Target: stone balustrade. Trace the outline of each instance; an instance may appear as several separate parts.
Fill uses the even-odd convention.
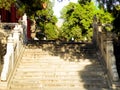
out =
[[[25,14],[23,17],[22,23],[20,25],[19,23],[15,24],[15,26],[11,32],[12,33],[9,33],[7,40],[6,53],[4,57],[4,62],[1,74],[1,83],[4,82],[5,82],[7,83],[3,86],[7,87],[9,83],[9,81],[12,75],[17,63],[20,56],[24,49],[24,47],[23,47],[26,42],[23,42],[27,40],[26,34],[27,30],[27,26],[26,21],[27,23],[27,18]]]
[[[17,59],[19,56],[21,52],[22,47],[23,49],[22,37],[20,37],[20,33],[21,35],[20,30],[20,26],[18,25],[16,25],[13,31],[9,36],[7,42],[7,49],[5,50],[7,50],[5,55],[4,58],[4,62],[2,71],[1,75],[1,79],[2,81],[6,81],[9,76],[11,72],[14,68],[17,61]]]
[[[109,76],[112,83],[115,82],[117,82],[119,80],[119,76],[117,71],[116,62],[115,56],[114,54],[113,39],[112,34],[110,32],[106,31],[102,28],[102,25],[97,25],[99,24],[95,23],[93,25],[94,32],[93,37],[93,41],[96,45],[99,51],[98,55],[100,60],[102,60],[104,64],[106,67],[108,73],[108,77]]]

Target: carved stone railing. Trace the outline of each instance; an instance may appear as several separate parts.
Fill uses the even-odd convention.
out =
[[[7,32],[5,33],[10,34],[13,29],[15,26],[16,25],[19,23],[7,23],[1,22],[0,25],[0,29],[4,30],[4,32]]]
[[[23,45],[26,43],[24,43],[24,39],[26,40],[25,34],[26,34],[25,32],[27,31],[27,27],[26,23],[27,19],[26,17],[24,21],[24,19],[23,17],[22,24],[16,24],[14,28],[11,32],[8,37],[6,51],[6,53],[4,57],[4,61],[3,68],[1,74],[1,83],[4,82],[6,82],[6,84],[4,85],[7,89],[8,85],[8,84],[13,73],[15,68],[18,61],[18,59],[23,51],[24,49]]]
[[[4,58],[4,62],[2,71],[1,76],[1,80],[3,81],[7,81],[8,78],[10,74],[14,68],[16,64],[17,60],[17,59],[19,56],[21,52],[21,51],[23,48],[22,38],[20,36],[20,31],[19,27],[21,26],[17,25],[16,25],[13,31],[14,32],[10,34],[8,38],[7,45],[7,49],[5,50],[7,50],[5,55]]]
[[[93,24],[94,32],[93,37],[93,41],[96,45],[99,51],[98,55],[100,60],[102,60],[104,65],[105,65],[106,69],[107,69],[107,73],[110,79],[111,85],[112,86],[113,86],[115,81],[116,83],[119,79],[119,76],[117,70],[116,61],[114,53],[113,38],[111,33],[107,31],[103,31],[105,30],[101,27],[103,26],[101,26],[96,23]]]

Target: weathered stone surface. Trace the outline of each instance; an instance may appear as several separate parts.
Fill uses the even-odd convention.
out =
[[[8,35],[4,30],[0,29],[0,63],[2,68],[3,60],[3,56],[5,55],[6,51],[6,47],[7,37]],[[1,67],[0,69],[1,70]],[[0,71],[0,72],[1,72],[2,71]]]
[[[84,52],[82,52],[84,56],[84,58],[78,57],[81,53],[77,54],[77,53],[81,51],[77,49],[80,48],[80,46],[75,44],[73,48],[72,45],[67,44],[69,45],[64,46],[60,46],[56,48],[64,52],[61,57],[61,52],[55,52],[53,45],[45,45],[45,47],[41,48],[32,49],[26,48],[23,54],[23,56],[17,67],[15,72],[11,81],[10,90],[15,90],[15,89],[19,90],[19,89],[23,90],[27,89],[26,90],[30,89],[35,90],[41,89],[44,90],[60,90],[58,89],[65,90],[109,90],[109,86],[108,85],[107,80],[105,77],[105,71],[103,67],[97,58],[92,55],[94,50],[90,48],[87,47],[89,46],[83,47],[81,47],[82,48],[84,48]],[[86,52],[91,52],[89,56],[89,58],[86,54],[85,56]],[[76,59],[80,59],[77,61],[75,61],[73,57],[77,57]],[[63,55],[65,54],[69,55],[67,57]],[[54,54],[57,53],[57,55]],[[54,49],[54,53],[53,51]]]

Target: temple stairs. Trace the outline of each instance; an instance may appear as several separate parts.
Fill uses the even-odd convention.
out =
[[[66,44],[62,45],[46,44],[48,45],[45,44],[38,46],[30,46],[25,48],[24,52],[21,57],[21,58],[17,64],[17,66],[13,74],[13,76],[11,79],[10,85],[9,88],[11,90],[110,90],[107,78],[106,71],[102,64],[100,60],[97,59],[97,54],[96,50],[93,45],[81,44]]]

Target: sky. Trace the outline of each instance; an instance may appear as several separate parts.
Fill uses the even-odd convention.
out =
[[[58,2],[61,0],[55,0],[55,1],[54,6],[53,8],[54,14],[57,18],[60,18],[60,11],[61,11],[63,7],[69,4],[69,2],[77,2],[79,0],[63,0],[62,2]],[[53,1],[54,1],[54,0],[51,0]]]

